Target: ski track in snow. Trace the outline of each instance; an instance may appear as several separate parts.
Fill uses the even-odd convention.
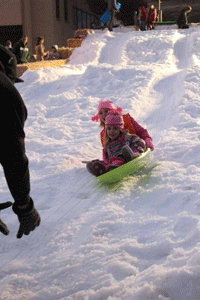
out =
[[[200,171],[199,151],[200,73],[200,30],[196,28],[181,31],[174,29],[166,29],[149,32],[137,32],[127,28],[120,28],[111,33],[107,31],[96,31],[85,39],[81,48],[75,50],[68,65],[60,69],[54,68],[46,70],[28,71],[22,76],[26,82],[18,87],[26,103],[29,113],[26,125],[26,149],[30,161],[31,179],[31,193],[42,218],[42,225],[28,237],[15,240],[17,217],[8,210],[1,215],[6,222],[11,232],[9,237],[1,236],[2,240],[0,247],[0,300],[30,299],[35,300],[98,300],[102,299],[113,300],[166,300],[197,300],[200,295],[199,249],[200,229],[199,175]],[[91,116],[96,113],[97,104],[101,98],[111,99],[115,104],[130,114],[152,134],[156,149],[152,154],[152,160],[160,162],[157,167],[137,177],[131,177],[116,190],[98,186],[81,161],[101,157],[98,125],[90,121]],[[2,174],[0,180],[1,198],[7,201],[10,197]]]

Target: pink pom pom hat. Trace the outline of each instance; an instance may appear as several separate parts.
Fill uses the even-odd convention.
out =
[[[106,128],[110,126],[115,126],[121,128],[119,129],[123,129],[124,125],[124,122],[121,114],[119,114],[116,110],[114,111],[110,111],[106,117],[105,122],[105,126]]]
[[[117,107],[115,110],[114,104],[111,100],[109,100],[101,99],[100,101],[97,110],[98,108],[98,113],[91,118],[92,121],[94,121],[98,122],[99,118],[99,113],[101,110],[102,109],[107,109],[112,110],[110,111],[116,110],[118,113],[122,113],[122,109],[121,107]]]

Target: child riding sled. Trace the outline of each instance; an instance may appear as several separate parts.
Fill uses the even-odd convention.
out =
[[[131,117],[129,113],[125,114],[122,115],[122,116],[124,123],[124,129],[129,131],[129,133],[138,135],[139,137],[145,141],[146,147],[152,149],[150,150],[154,150],[154,146],[152,140],[152,139],[147,130],[137,123],[135,119]],[[101,99],[98,106],[98,113],[91,118],[92,121],[96,121],[97,123],[100,119],[100,127],[104,128],[103,129],[100,133],[100,137],[102,146],[103,146],[103,140],[105,133],[105,119],[108,113],[109,112],[116,109],[115,108],[114,104],[111,100],[107,100]],[[122,108],[118,107],[116,108],[117,112],[118,112],[122,114]]]
[[[111,110],[107,115],[105,119],[105,133],[103,137],[103,161],[96,160],[88,163],[87,166],[88,171],[95,176],[99,176],[116,168],[133,159],[137,157],[146,150],[146,146],[144,141],[135,134],[131,134],[127,132],[124,128],[124,123],[122,115],[116,110]]]
[[[129,113],[125,114],[123,114],[122,117],[124,125],[124,129],[128,131],[131,134],[137,135],[137,136],[145,141],[146,148],[150,148],[153,152],[154,146],[152,140],[152,139],[147,130],[137,123],[135,119],[131,117]],[[102,131],[100,133],[100,138],[102,146],[103,148],[104,146],[104,140],[106,132],[105,125],[105,120],[108,113],[115,110],[119,113],[122,114],[122,108],[118,107],[115,109],[114,103],[110,100],[107,100],[101,99],[98,106],[98,110],[97,114],[92,117],[91,120],[96,122],[100,121],[100,127],[102,127]],[[87,163],[86,167],[87,167],[88,171],[94,175],[93,168],[94,163],[95,163],[100,160],[94,160],[92,161]]]

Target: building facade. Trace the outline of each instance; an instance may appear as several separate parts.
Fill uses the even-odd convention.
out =
[[[43,36],[45,41],[45,50],[49,50],[52,45],[56,44],[60,47],[67,46],[67,39],[73,37],[75,29],[88,28],[92,28],[92,24],[99,25],[99,16],[93,14],[90,10],[86,0],[9,0],[0,2],[0,44],[5,45],[6,40],[11,40],[13,44],[19,40],[23,35],[27,35],[29,38],[29,46],[34,54],[34,47],[38,36]]]

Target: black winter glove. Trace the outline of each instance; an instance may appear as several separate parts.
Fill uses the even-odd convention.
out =
[[[4,234],[4,235],[8,235],[9,233],[9,231],[7,227],[1,220],[0,218],[0,232]],[[7,202],[0,204],[0,211],[9,207],[12,205],[12,202]]]
[[[19,209],[19,208],[16,203],[14,203],[12,208],[13,208],[14,213],[17,214],[20,225],[17,235],[18,236],[16,237],[20,239],[23,235],[23,234],[27,235],[36,228],[40,224],[41,220],[40,216],[36,209],[35,210],[34,204],[32,199],[30,199],[30,202],[27,208],[23,210]]]

